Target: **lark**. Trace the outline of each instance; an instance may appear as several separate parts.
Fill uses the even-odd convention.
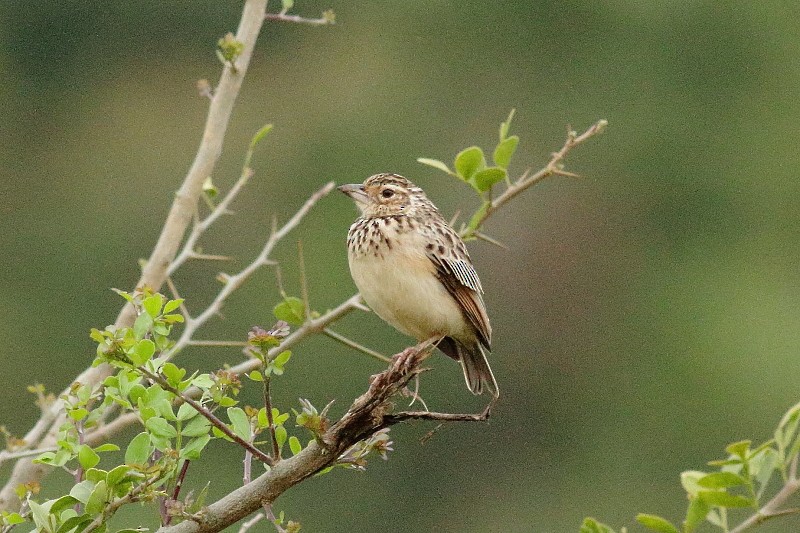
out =
[[[366,302],[377,315],[401,332],[422,341],[433,341],[444,354],[461,363],[466,384],[473,394],[480,394],[489,388],[496,398],[500,392],[483,350],[490,350],[492,331],[484,303],[482,286],[465,246],[458,234],[450,227],[422,189],[398,174],[384,173],[371,176],[361,184],[342,185],[338,189],[353,199],[362,214],[350,228],[347,241],[349,265],[352,277]]]

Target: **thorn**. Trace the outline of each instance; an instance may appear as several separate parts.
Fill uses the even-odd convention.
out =
[[[553,174],[567,177],[578,178],[585,178],[585,176],[559,169],[556,168],[556,169],[551,170]]]
[[[509,247],[497,240],[481,232],[475,231],[474,236],[479,239],[499,247],[505,250],[509,250]]]
[[[449,222],[449,226],[452,227],[453,227],[461,213],[461,211],[459,210],[457,210]]]

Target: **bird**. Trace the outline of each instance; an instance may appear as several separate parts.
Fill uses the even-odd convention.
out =
[[[499,389],[485,353],[490,350],[492,331],[484,302],[481,283],[462,239],[449,225],[421,188],[402,176],[392,173],[381,173],[370,176],[363,183],[342,185],[337,188],[352,199],[362,214],[350,227],[347,238],[348,260],[351,275],[364,300],[379,317],[399,331],[418,340],[435,342],[443,353],[461,363],[466,384],[472,394],[479,395],[489,388],[495,399],[499,397]]]

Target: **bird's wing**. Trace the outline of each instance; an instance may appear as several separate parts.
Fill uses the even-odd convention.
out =
[[[477,332],[480,342],[488,349],[491,342],[491,328],[482,295],[483,291],[479,278],[472,264],[463,241],[453,230],[444,224],[437,224],[434,228],[434,241],[438,244],[427,250],[427,255],[436,268],[436,273],[439,280],[459,304],[468,320],[474,327]]]

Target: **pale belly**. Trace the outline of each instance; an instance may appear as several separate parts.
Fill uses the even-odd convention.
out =
[[[352,276],[365,301],[375,313],[398,330],[421,341],[436,336],[448,336],[459,337],[468,336],[468,326],[459,305],[435,276],[433,266],[423,254],[402,254],[395,248],[390,250],[382,249],[382,255],[377,257],[371,254],[348,258]]]

